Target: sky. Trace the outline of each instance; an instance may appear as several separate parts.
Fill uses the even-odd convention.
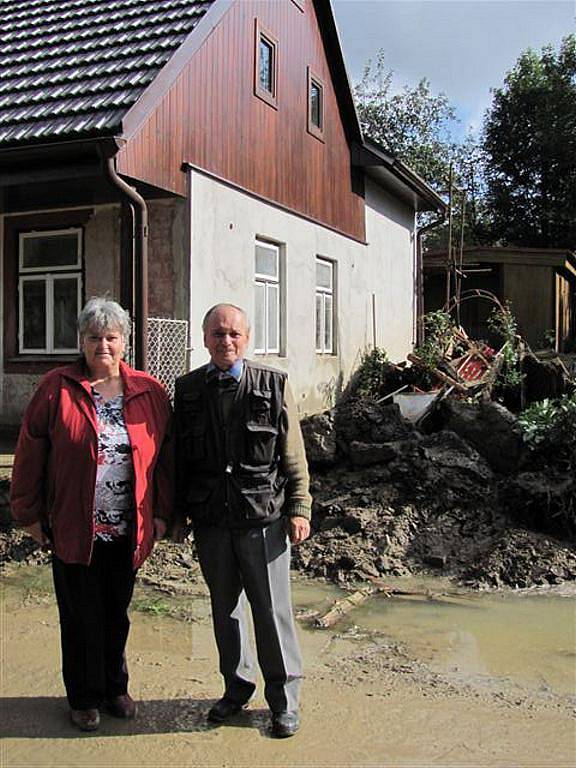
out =
[[[483,116],[491,101],[490,89],[501,87],[507,72],[512,69],[519,55],[529,47],[539,52],[544,45],[551,43],[557,48],[563,37],[576,31],[576,0],[332,0],[349,77],[353,83],[361,79],[365,64],[370,59],[375,61],[379,50],[384,48],[387,68],[394,72],[393,86],[398,90],[405,84],[414,85],[424,77],[428,79],[433,93],[444,92],[454,107],[461,122],[453,127],[455,137],[462,137],[468,128],[481,129]]]

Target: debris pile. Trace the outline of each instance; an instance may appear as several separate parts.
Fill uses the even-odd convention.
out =
[[[397,365],[382,359],[382,354],[368,355],[335,409],[303,421],[303,432],[313,473],[313,537],[294,551],[295,566],[307,573],[343,583],[429,571],[450,575],[470,585],[489,587],[553,584],[576,577],[576,548],[573,543],[576,530],[576,431],[566,419],[563,428],[551,429],[540,445],[527,442],[519,417],[495,398],[520,406],[543,396],[556,396],[576,391],[575,380],[559,358],[542,361],[525,346],[515,360],[518,370],[515,380],[508,371],[508,391],[501,389],[499,379],[511,359],[504,345],[497,353],[482,342],[471,341],[462,329],[451,329],[448,343],[437,344],[433,365],[428,353],[408,355],[408,361]]]

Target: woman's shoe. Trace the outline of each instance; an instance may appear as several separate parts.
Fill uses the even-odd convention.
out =
[[[87,709],[70,709],[70,718],[73,724],[83,731],[93,731],[97,730],[100,724],[100,714],[98,709],[94,708],[89,708]]]

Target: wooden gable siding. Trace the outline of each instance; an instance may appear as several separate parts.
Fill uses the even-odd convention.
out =
[[[303,13],[292,0],[238,0],[230,9],[194,56],[154,111],[128,141],[119,154],[118,169],[122,174],[186,195],[185,175],[181,170],[181,162],[189,162],[275,203],[279,204],[361,240],[365,237],[364,198],[352,189],[350,154],[312,1],[305,0]],[[278,40],[277,110],[254,95],[254,59],[255,19]],[[324,142],[307,132],[307,76],[308,66],[324,84]]]

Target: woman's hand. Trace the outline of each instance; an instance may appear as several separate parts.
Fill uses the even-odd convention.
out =
[[[167,527],[166,523],[163,519],[159,518],[153,518],[154,534],[154,540],[159,541],[163,539],[165,535]]]
[[[43,530],[40,522],[37,522],[29,526],[23,528],[24,532],[33,538],[40,546],[45,547],[49,547],[50,542]]]

